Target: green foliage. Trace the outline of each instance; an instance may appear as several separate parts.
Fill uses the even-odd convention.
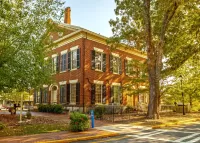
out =
[[[2,123],[0,123],[0,130],[3,130],[6,126]]]
[[[31,119],[32,115],[30,111],[28,111],[27,113],[26,111],[26,115],[27,119]]]
[[[51,72],[50,67],[51,69],[50,61],[45,61],[44,59],[47,54],[47,52],[51,51],[53,44],[50,43],[50,46],[45,46],[47,45],[46,41],[50,38],[49,36],[49,32],[55,30],[56,25],[48,20],[48,19],[52,18],[55,22],[60,20],[63,7],[63,1],[56,1],[52,0],[48,1],[34,0],[22,0],[16,1],[2,0],[0,6],[0,28],[1,26],[0,35],[0,90],[5,90],[9,88],[13,88],[21,91],[25,91],[30,87],[34,88],[50,82]]]
[[[95,118],[99,118],[102,119],[103,115],[104,115],[106,110],[105,106],[101,105],[103,106],[96,106],[94,110]]]
[[[49,104],[48,105],[40,104],[38,106],[38,111],[41,112],[45,112],[56,113],[61,114],[62,113],[64,109],[63,109],[62,105],[58,104],[53,105]]]
[[[77,112],[73,112],[71,113],[70,114],[70,127],[69,127],[71,131],[77,132],[78,131],[83,131],[89,129],[89,117],[88,119],[87,115]]]

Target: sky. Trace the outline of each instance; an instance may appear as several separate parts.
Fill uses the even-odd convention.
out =
[[[114,9],[116,8],[116,4],[115,4],[114,0],[65,0],[65,7],[71,7],[71,24],[74,25],[79,26],[83,28],[87,29],[94,32],[108,37],[112,36],[112,33],[111,28],[109,24],[109,20],[111,19],[115,19]]]

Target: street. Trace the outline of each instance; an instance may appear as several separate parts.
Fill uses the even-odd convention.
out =
[[[86,141],[82,141],[77,143],[102,143],[106,142],[113,143],[159,143],[172,143],[170,142],[179,143],[200,143],[200,122],[197,122],[197,123],[190,125],[181,126],[176,128],[170,129],[153,129],[145,127],[135,126],[128,124],[122,124],[110,126],[98,127],[97,129],[115,132],[120,134],[120,136],[113,137],[101,139]]]

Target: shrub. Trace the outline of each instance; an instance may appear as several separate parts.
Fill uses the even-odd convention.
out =
[[[77,112],[74,112],[70,113],[70,130],[75,132],[79,131],[83,131],[88,129],[89,127],[89,117],[88,119],[87,115]]]
[[[27,119],[31,119],[32,115],[30,111],[26,112]]]
[[[63,108],[62,105],[57,104],[55,105],[47,105],[39,104],[38,106],[38,110],[39,112],[43,112],[58,113],[59,114],[63,112]]]
[[[94,110],[95,118],[102,118],[104,113],[105,113],[105,107],[103,106],[96,106]]]
[[[1,123],[0,124],[0,130],[3,130],[5,127],[5,125]]]

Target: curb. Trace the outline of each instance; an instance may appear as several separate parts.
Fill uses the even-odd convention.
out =
[[[166,124],[162,125],[152,126],[152,129],[160,129],[168,127],[175,127],[183,125],[190,123],[198,122],[200,120],[198,119],[192,119],[190,120],[189,120],[182,122],[181,121],[179,122]]]
[[[116,133],[108,133],[104,134],[92,136],[89,136],[76,138],[66,139],[58,140],[44,141],[40,141],[36,143],[68,143],[77,141],[81,141],[90,140],[102,138],[111,137],[117,136],[120,134]]]

